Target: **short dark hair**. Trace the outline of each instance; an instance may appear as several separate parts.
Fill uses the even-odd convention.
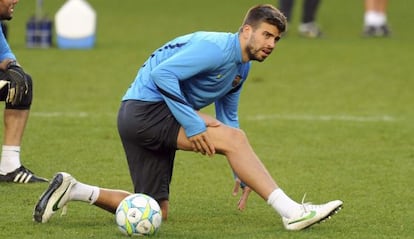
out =
[[[243,24],[244,25],[248,24],[249,25],[250,25],[254,28],[256,28],[263,22],[276,26],[280,33],[282,33],[286,31],[287,27],[287,20],[284,14],[278,9],[272,5],[270,4],[261,4],[254,6],[249,9],[244,19]]]

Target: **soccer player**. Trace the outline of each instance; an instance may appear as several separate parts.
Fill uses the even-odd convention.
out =
[[[388,0],[365,0],[364,5],[365,3],[364,20],[364,24],[363,35],[366,37],[387,37],[391,35],[391,32],[387,22],[387,14]]]
[[[6,40],[1,27],[0,29],[0,100],[5,101],[4,120],[4,126],[3,143],[0,164],[0,182],[28,183],[37,182],[47,182],[47,179],[37,176],[31,171],[21,164],[20,157],[21,142],[25,128],[27,122],[32,101],[32,80],[30,76],[26,74],[16,61],[16,57],[11,50]],[[18,3],[18,0],[0,0],[0,20],[11,20],[13,15],[15,5]]]
[[[317,38],[322,36],[322,32],[316,23],[317,10],[318,10],[320,4],[320,0],[303,0],[301,13],[302,13],[300,24],[298,28],[299,35],[303,37],[310,38]],[[288,21],[291,22],[293,13],[292,15],[295,0],[279,0],[279,6],[282,13],[286,16]]]
[[[135,192],[148,194],[159,202],[164,221],[168,216],[170,186],[176,150],[193,151],[212,157],[217,153],[224,155],[239,179],[257,193],[281,215],[287,230],[301,230],[327,218],[341,208],[343,201],[337,200],[319,205],[297,203],[287,196],[274,180],[253,150],[244,132],[239,127],[237,107],[241,90],[247,78],[252,61],[262,62],[272,53],[286,28],[286,18],[280,11],[270,4],[253,6],[248,12],[238,32],[234,33],[214,32],[196,32],[178,37],[155,50],[139,70],[135,79],[124,95],[118,115],[118,129],[126,155]],[[129,192],[102,188],[77,181],[72,175],[63,172],[57,173],[46,190],[41,196],[34,209],[34,220],[38,222],[47,222],[56,211],[64,206],[70,201],[84,201],[114,213],[120,201],[130,194]],[[215,103],[216,119],[198,110]]]

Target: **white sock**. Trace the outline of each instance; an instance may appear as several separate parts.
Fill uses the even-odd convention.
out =
[[[386,14],[381,12],[371,11],[367,11],[364,16],[364,22],[365,26],[371,26],[378,27],[386,24],[387,20]]]
[[[378,12],[378,16],[377,14],[379,25],[382,26],[387,24],[387,17],[385,13]]]
[[[95,203],[99,196],[100,191],[98,187],[89,185],[79,182],[77,182],[72,188],[69,196],[70,200],[87,202],[91,204]]]
[[[2,151],[0,163],[0,172],[4,174],[8,173],[13,171],[21,166],[20,157],[20,146],[11,146],[3,145],[2,147]]]
[[[288,218],[293,218],[298,217],[302,213],[301,206],[301,205],[296,202],[286,195],[282,189],[278,188],[273,191],[269,196],[267,202],[270,205],[283,217]]]

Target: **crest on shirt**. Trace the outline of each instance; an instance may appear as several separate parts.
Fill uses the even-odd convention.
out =
[[[234,87],[238,86],[241,81],[242,78],[241,75],[237,75],[233,81],[232,83],[232,87]]]

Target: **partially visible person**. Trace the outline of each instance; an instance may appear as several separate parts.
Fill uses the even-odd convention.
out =
[[[30,76],[24,72],[21,66],[17,63],[16,58],[9,46],[1,27],[0,30],[0,100],[5,102],[4,119],[3,142],[0,163],[0,182],[28,183],[39,182],[47,182],[48,180],[44,178],[36,176],[33,172],[21,164],[20,156],[21,144],[24,132],[29,115],[29,111],[32,103],[32,80]],[[15,5],[20,1],[16,0],[0,0],[0,20],[12,20]]]
[[[1,23],[1,29],[6,40],[7,40],[8,36],[8,26],[6,22],[2,20]]]
[[[242,182],[255,192],[281,216],[284,225],[287,230],[302,230],[328,218],[339,210],[343,203],[340,199],[317,205],[294,201],[279,187],[253,149],[244,131],[239,128],[238,106],[241,92],[249,73],[252,61],[263,62],[272,53],[286,28],[287,22],[285,16],[276,8],[268,3],[250,8],[238,31],[234,33],[200,31],[180,36],[168,42],[153,52],[139,70],[133,82],[127,90],[122,100],[118,115],[118,131],[124,148],[135,193],[144,193],[150,195],[160,204],[163,220],[168,219],[170,187],[177,150],[191,151],[212,157],[217,153],[225,156],[231,168]],[[48,187],[40,197],[35,207],[33,216],[35,221],[44,223],[50,220],[54,213],[72,201],[87,202],[114,214],[119,203],[131,193],[115,189],[108,189],[84,183],[77,180],[70,173],[60,172],[55,175]],[[200,111],[213,103],[217,114],[215,118]]]
[[[322,32],[316,22],[316,17],[318,8],[320,4],[320,0],[303,0],[302,9],[301,21],[298,30],[299,35],[308,38],[317,38],[322,36]],[[293,8],[295,0],[279,0],[279,8],[286,16],[288,21],[291,22]]]
[[[366,37],[386,37],[390,36],[391,32],[388,24],[387,15],[388,0],[365,0],[364,24],[363,35]]]

